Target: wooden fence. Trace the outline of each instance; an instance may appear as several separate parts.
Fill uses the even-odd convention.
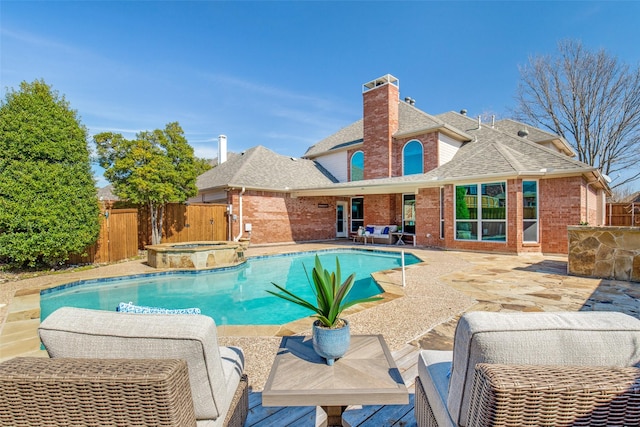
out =
[[[640,203],[607,203],[606,224],[610,226],[640,226]]]
[[[226,213],[227,204],[213,204],[195,203],[190,205],[176,204],[168,204],[164,212],[162,243],[177,243],[191,241],[224,241],[228,239],[228,217]],[[140,208],[139,245],[140,249],[151,243],[151,223],[148,209]]]
[[[148,209],[144,208],[136,209],[107,209],[101,215],[101,227],[98,241],[86,250],[87,256],[73,255],[68,259],[68,264],[91,263],[102,263],[113,262],[137,256],[139,249],[144,249],[146,245],[151,244],[151,224]],[[191,241],[227,241],[228,218],[226,214],[226,205],[204,204],[168,204],[165,210],[162,243],[175,243]]]
[[[101,227],[99,237],[97,242],[86,250],[87,256],[73,255],[69,258],[68,263],[72,264],[83,263],[102,263],[113,262],[133,257],[138,254],[138,209],[113,209],[104,211],[101,216]]]

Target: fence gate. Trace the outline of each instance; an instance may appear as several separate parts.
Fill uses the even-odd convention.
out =
[[[102,263],[113,262],[137,256],[138,250],[138,209],[111,209],[103,212],[100,218],[101,224],[100,233],[97,242],[86,249],[87,256],[73,255],[70,256],[68,263]]]

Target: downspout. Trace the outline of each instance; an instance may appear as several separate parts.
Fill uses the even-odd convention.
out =
[[[243,205],[242,201],[243,199],[242,197],[245,192],[245,187],[241,187],[243,188],[239,194],[239,229],[240,227],[239,233],[234,239],[235,242],[239,241],[243,234]]]

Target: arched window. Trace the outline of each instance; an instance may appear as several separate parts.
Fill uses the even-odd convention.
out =
[[[350,180],[353,181],[363,180],[364,176],[364,154],[362,151],[358,151],[353,154],[351,158],[350,171]]]
[[[403,149],[403,175],[419,174],[423,173],[423,147],[421,142],[417,140],[412,140],[405,145]]]

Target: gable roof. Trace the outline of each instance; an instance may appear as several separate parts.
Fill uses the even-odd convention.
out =
[[[513,136],[519,136],[519,132],[526,129],[527,133],[526,139],[540,144],[547,143],[553,144],[558,150],[571,157],[575,157],[576,153],[564,138],[556,134],[550,133],[541,129],[527,125],[518,121],[510,119],[503,119],[495,123],[495,128]]]
[[[478,126],[478,121],[456,112],[449,112],[432,117],[446,124],[461,135],[467,135],[470,141],[463,144],[451,160],[437,168],[422,174],[337,183],[329,187],[310,189],[299,188],[294,194],[299,196],[306,195],[326,195],[375,194],[386,192],[398,193],[415,191],[419,188],[436,187],[450,183],[478,181],[516,177],[530,177],[569,176],[583,174],[599,175],[597,169],[525,138],[512,135],[486,125]]]
[[[225,162],[204,173],[197,178],[196,185],[200,191],[215,188],[226,188],[230,187],[280,191],[299,187],[322,186],[328,185],[338,181],[332,175],[316,162],[311,160],[294,158],[277,154],[263,146],[259,145],[230,158]]]
[[[436,131],[441,131],[461,141],[466,141],[470,140],[469,135],[433,116],[405,102],[398,101],[399,103],[398,115],[399,127],[393,137],[400,137]],[[317,143],[309,148],[303,157],[306,158],[313,158],[334,151],[339,151],[359,147],[363,142],[364,135],[363,122],[362,118]]]

